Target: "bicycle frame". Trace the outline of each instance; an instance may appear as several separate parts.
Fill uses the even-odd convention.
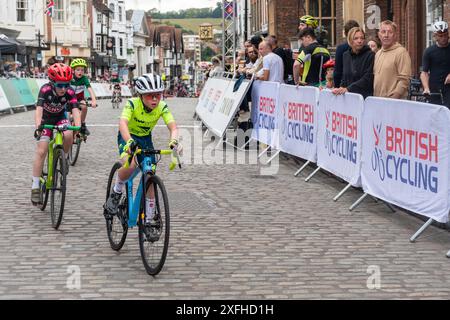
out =
[[[154,170],[153,169],[154,165],[151,160],[151,157],[144,157],[144,158],[139,167],[137,167],[129,179],[127,183],[128,209],[129,216],[128,219],[128,227],[132,228],[136,226],[138,221],[139,213],[143,192],[145,192],[144,187],[145,186],[144,181],[147,174],[153,174]],[[133,180],[140,172],[141,174],[140,182],[134,198],[133,196]]]
[[[46,187],[49,191],[53,186],[53,170],[54,152],[55,148],[59,146],[63,147],[63,134],[61,131],[57,130],[55,135],[53,139],[49,142],[47,156],[48,154],[47,169],[47,178],[45,182]],[[70,126],[66,128],[69,130],[78,130],[81,128],[79,127]],[[55,130],[54,126],[48,125],[44,125],[44,128],[46,129]]]
[[[51,189],[53,185],[53,162],[54,150],[56,146],[62,146],[63,144],[63,135],[61,132],[57,131],[55,138],[50,141],[48,148],[48,153],[47,174],[46,187],[47,189]]]

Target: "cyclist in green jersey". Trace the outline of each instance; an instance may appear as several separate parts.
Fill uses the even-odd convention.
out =
[[[170,132],[169,147],[175,148],[180,155],[182,152],[182,147],[178,140],[178,131],[176,123],[165,101],[161,100],[164,89],[164,85],[159,75],[149,74],[145,74],[137,79],[135,83],[135,88],[139,95],[128,100],[122,112],[119,124],[118,142],[119,154],[130,153],[132,146],[137,145],[141,148],[145,149],[149,148],[153,149],[152,134],[151,134],[159,119],[162,117]],[[129,168],[122,167],[118,173],[114,188],[104,206],[107,212],[111,215],[117,214],[118,205],[124,186],[137,166],[133,160]],[[146,196],[146,208],[150,215],[148,215],[146,224],[151,224],[152,216],[154,212],[155,202],[154,192],[153,188],[149,188],[149,191]]]
[[[91,104],[93,108],[97,108],[96,98],[95,94],[92,88],[89,80],[85,74],[85,69],[87,66],[85,59],[77,58],[72,61],[70,66],[73,70],[74,75],[71,84],[74,90],[81,108],[81,119],[82,123],[80,132],[85,135],[89,135],[90,133],[86,126],[87,108],[87,104],[86,99],[84,93],[86,88],[89,93],[92,100]]]

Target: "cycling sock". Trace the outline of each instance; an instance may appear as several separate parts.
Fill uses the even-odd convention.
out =
[[[126,181],[122,181],[119,177],[117,177],[116,182],[113,189],[114,191],[114,192],[118,193],[122,193],[123,187],[125,185]]]
[[[151,221],[153,217],[154,213],[155,205],[155,199],[151,199],[146,197],[146,213],[147,211],[145,222],[147,223]]]
[[[39,185],[40,177],[34,177],[33,175],[32,180],[32,189],[38,189],[39,187]]]

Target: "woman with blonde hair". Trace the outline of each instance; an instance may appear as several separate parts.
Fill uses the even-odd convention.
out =
[[[333,90],[333,93],[338,95],[348,92],[361,94],[364,98],[373,95],[373,87],[374,75],[373,71],[375,54],[366,43],[364,30],[358,26],[350,30],[347,39],[350,49],[344,53],[343,60],[343,65],[344,65],[342,81],[340,87]]]

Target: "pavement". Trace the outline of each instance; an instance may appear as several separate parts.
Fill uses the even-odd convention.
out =
[[[89,110],[88,125],[92,134],[83,146],[76,166],[70,168],[64,218],[59,230],[52,229],[48,210],[42,212],[30,204],[31,171],[35,148],[34,131],[34,110],[0,117],[0,133],[3,138],[0,148],[0,160],[3,165],[0,194],[0,299],[448,299],[450,295],[450,260],[444,255],[450,248],[449,231],[433,226],[429,227],[415,244],[408,240],[422,224],[422,220],[401,210],[392,213],[384,203],[367,199],[352,213],[347,208],[362,195],[360,190],[352,188],[336,203],[331,199],[346,185],[328,174],[318,173],[308,184],[303,179],[314,169],[310,166],[298,177],[293,176],[301,164],[284,156],[278,157],[270,167],[256,163],[255,151],[245,159],[245,152],[228,149],[225,155],[212,149],[217,144],[202,138],[201,127],[192,117],[196,104],[196,99],[174,98],[167,101],[179,125],[186,154],[182,170],[168,171],[166,158],[158,166],[158,173],[164,181],[170,197],[171,231],[169,253],[163,269],[155,278],[147,275],[141,260],[136,229],[130,230],[125,245],[119,253],[109,247],[102,210],[109,171],[118,157],[116,142],[120,109],[113,109],[109,101],[101,100],[98,108]],[[155,147],[165,148],[168,141],[168,132],[162,120],[154,133]]]

